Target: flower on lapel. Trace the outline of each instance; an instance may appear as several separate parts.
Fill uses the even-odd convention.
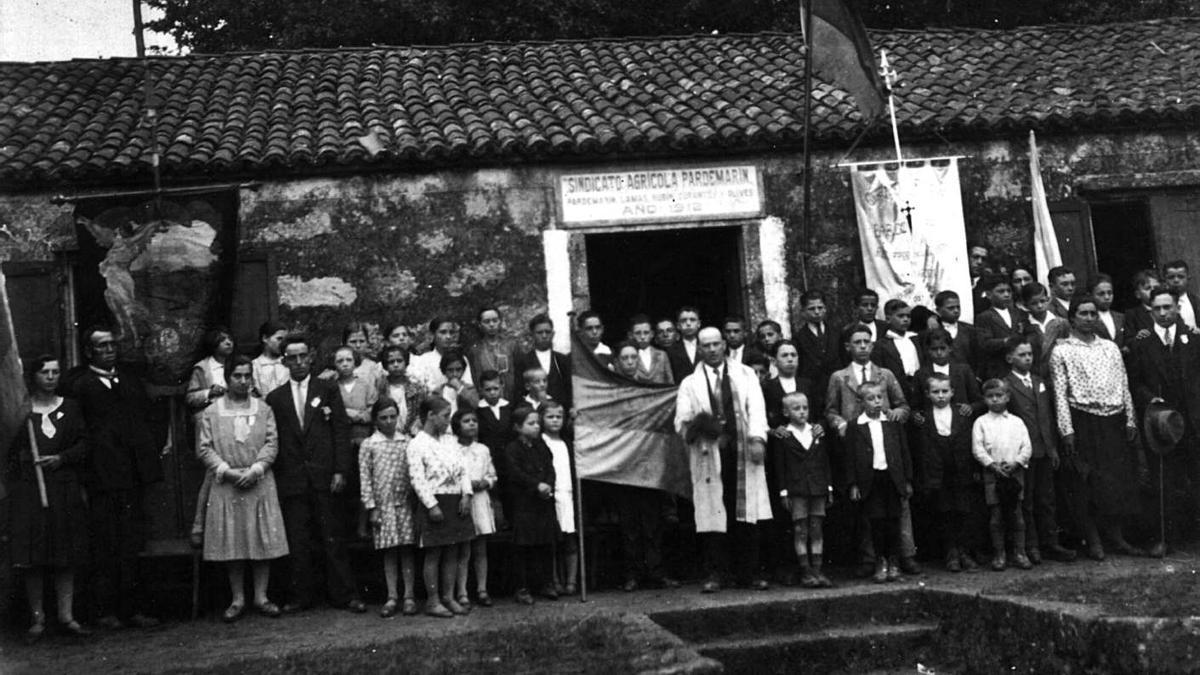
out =
[[[319,407],[321,403],[321,397],[317,396],[312,399],[310,406],[315,409]]]
[[[1188,344],[1189,339],[1187,334],[1180,334],[1179,337],[1181,343],[1184,344]]]
[[[325,421],[329,421],[331,417],[332,410],[330,406],[325,406],[321,408]]]
[[[55,420],[61,420],[64,415],[63,411],[59,410],[55,412],[54,416],[53,416]]]

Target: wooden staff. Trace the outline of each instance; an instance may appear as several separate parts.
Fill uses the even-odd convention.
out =
[[[32,418],[30,417],[26,419],[26,426],[28,433],[30,444],[30,448],[34,464],[34,469],[38,486],[41,505],[44,508],[48,508],[48,501],[43,468],[39,463],[40,457],[37,440]]]

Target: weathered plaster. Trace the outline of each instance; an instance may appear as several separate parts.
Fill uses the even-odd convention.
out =
[[[352,305],[358,296],[357,288],[339,277],[322,277],[305,280],[293,275],[280,275],[277,280],[280,304],[293,308],[330,307],[338,307]]]

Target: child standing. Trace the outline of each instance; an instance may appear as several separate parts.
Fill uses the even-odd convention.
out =
[[[859,397],[864,411],[847,434],[849,499],[859,505],[871,533],[876,557],[873,579],[877,583],[898,580],[900,572],[898,558],[901,552],[900,531],[901,502],[911,496],[912,464],[904,427],[900,423],[889,420],[884,414],[885,388],[876,382],[868,382],[859,387]]]
[[[823,555],[823,534],[822,527],[826,504],[832,495],[831,476],[828,453],[823,439],[814,435],[814,428],[809,422],[809,403],[806,395],[798,391],[784,395],[782,402],[783,411],[788,423],[785,428],[786,434],[776,437],[775,465],[780,487],[779,494],[785,511],[790,514],[794,532],[793,537],[801,574],[801,585],[808,588],[830,587],[833,583],[822,573]]]
[[[396,615],[398,598],[397,580],[397,558],[403,578],[404,590],[402,611],[404,615],[414,615],[417,609],[414,594],[414,564],[412,547],[415,542],[413,513],[409,504],[410,483],[407,452],[408,436],[398,429],[399,405],[387,397],[376,400],[371,412],[376,431],[359,446],[359,462],[362,504],[370,521],[375,549],[384,551],[384,568],[388,597],[380,612],[380,617],[387,618]]]
[[[971,420],[952,404],[954,395],[950,377],[942,373],[931,373],[924,380],[924,397],[926,404],[922,412],[923,423],[920,428],[918,453],[915,463],[921,467],[920,489],[928,494],[936,516],[945,553],[946,569],[951,572],[972,571],[978,568],[971,554],[968,527],[976,510],[979,470],[971,451]]]
[[[409,353],[404,347],[393,345],[386,345],[381,352],[380,357],[387,375],[380,381],[378,398],[390,398],[397,404],[399,411],[397,426],[401,433],[413,436],[416,432],[414,426],[420,402],[425,394],[424,387],[407,376]]]
[[[546,400],[550,400],[548,393],[548,379],[546,371],[540,367],[527,368],[523,373],[523,380],[526,393],[523,398],[522,405],[530,406],[536,412]]]
[[[534,601],[529,589],[531,582],[547,584],[550,578],[545,569],[552,556],[551,547],[559,535],[554,499],[555,472],[551,452],[542,439],[538,413],[531,407],[523,405],[513,410],[512,419],[517,438],[510,443],[506,450],[511,485],[514,570],[518,588],[515,598],[518,603],[532,605]],[[558,597],[551,584],[544,594],[551,598]]]
[[[473,559],[476,578],[477,600],[481,606],[489,607],[493,604],[487,589],[488,571],[487,540],[496,530],[495,517],[489,490],[496,484],[497,476],[488,447],[478,441],[479,431],[479,413],[473,409],[462,409],[457,412],[451,421],[452,429],[463,449],[468,479],[474,492],[471,503],[476,536],[470,543],[470,548],[461,548],[457,578],[458,603],[469,604],[466,586],[469,563]]]
[[[547,399],[539,410],[543,441],[551,451],[555,476],[554,489],[555,510],[561,536],[555,549],[553,572],[555,591],[571,595],[576,593],[578,573],[578,543],[575,537],[576,529],[573,479],[574,475],[574,461],[571,443],[563,438],[562,432],[565,420],[565,412],[561,403]],[[559,584],[564,577],[566,582],[564,587]]]
[[[1014,547],[1013,562],[1020,569],[1030,569],[1032,565],[1025,552],[1025,527],[1022,511],[1024,472],[1031,456],[1031,442],[1024,421],[1008,412],[1009,392],[1007,384],[1003,380],[991,379],[983,384],[984,396],[989,412],[975,421],[972,437],[972,447],[975,458],[983,466],[985,498],[990,514],[989,528],[994,552],[991,566],[994,571],[1004,571],[1006,564],[1004,520],[1008,519]]]

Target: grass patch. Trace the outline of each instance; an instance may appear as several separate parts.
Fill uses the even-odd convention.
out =
[[[253,673],[257,675],[286,674],[290,675],[345,672],[364,673],[585,673],[630,672],[632,663],[652,646],[636,639],[637,631],[617,618],[592,616],[578,622],[540,621],[520,624],[497,630],[430,638],[407,637],[383,643],[289,654],[281,657],[246,659],[216,666],[178,668],[167,672],[216,674]]]
[[[1196,591],[1200,583],[1200,569],[1193,565],[1167,565],[1160,571],[1150,571],[1140,574],[1112,577],[1069,575],[1016,581],[985,592],[989,595],[1022,596],[1047,600],[1098,606],[1106,613],[1115,616],[1144,617],[1182,617],[1200,615],[1200,594]]]

